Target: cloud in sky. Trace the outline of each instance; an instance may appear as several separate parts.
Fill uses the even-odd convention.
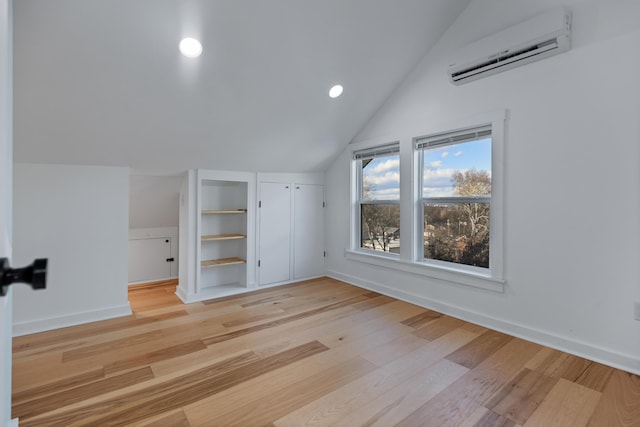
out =
[[[393,159],[389,159],[378,163],[371,168],[367,168],[367,174],[381,174],[388,171],[398,171],[400,163],[398,157]]]
[[[399,188],[387,188],[389,189],[374,190],[370,195],[370,199],[379,200],[388,200],[399,199],[400,194],[399,193]]]
[[[399,159],[397,155],[393,157],[385,159],[375,159],[363,169],[363,176],[368,192],[365,196],[368,199],[374,200],[399,198],[399,184],[400,180],[399,167]]]
[[[442,160],[437,160],[439,161],[434,161],[429,163],[429,166],[432,168],[438,168],[442,166]]]
[[[423,182],[431,186],[452,186],[451,179],[453,175],[457,170],[455,169],[425,169],[423,176]]]
[[[459,157],[464,154],[463,153],[462,151],[461,151],[456,151],[458,152],[454,153],[454,157]]]
[[[441,153],[441,156],[444,160],[444,158],[448,157],[449,153],[448,151],[445,151]]]
[[[365,177],[367,184],[375,186],[383,186],[391,184],[399,184],[400,177],[399,172],[388,172],[382,175],[368,175]]]
[[[453,184],[451,179],[453,175],[457,170],[455,169],[425,169],[423,175],[423,196],[428,197],[440,197],[451,196],[453,193]]]

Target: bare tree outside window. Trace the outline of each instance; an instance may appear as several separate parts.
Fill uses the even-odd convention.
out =
[[[489,268],[489,220],[490,208],[489,203],[475,202],[464,202],[457,204],[437,204],[425,205],[424,211],[425,225],[425,250],[424,257],[433,259]],[[453,176],[454,194],[469,197],[490,195],[491,189],[491,178],[487,172],[473,169],[464,172],[456,171]]]
[[[491,139],[485,139],[443,146],[424,150],[423,165],[424,243],[424,258],[485,268],[489,268],[490,260],[490,211],[491,189]]]
[[[360,248],[383,252],[399,253],[400,247],[399,233],[400,229],[399,182],[399,154],[391,153],[360,160],[359,164],[360,184],[361,182],[359,206],[360,216]]]

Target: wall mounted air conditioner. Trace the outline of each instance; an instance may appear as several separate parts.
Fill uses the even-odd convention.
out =
[[[466,46],[455,54],[448,68],[449,79],[454,85],[459,85],[555,55],[569,50],[571,46],[571,14],[569,10],[561,7],[511,27]]]

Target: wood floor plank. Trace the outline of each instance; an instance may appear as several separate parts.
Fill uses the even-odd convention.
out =
[[[470,416],[461,423],[458,427],[482,427],[482,421],[487,414],[491,412],[490,410],[482,406],[476,409]]]
[[[211,412],[221,415],[241,407],[249,405],[269,397],[275,390],[288,389],[300,383],[311,384],[311,378],[323,372],[333,369],[345,361],[360,357],[365,354],[376,352],[379,347],[385,345],[397,336],[393,333],[387,333],[395,327],[404,325],[390,325],[385,329],[373,330],[368,334],[353,340],[344,341],[343,344],[310,358],[297,362],[295,366],[285,372],[270,372],[258,378],[248,381],[228,390],[222,392],[210,398],[202,400],[185,409],[189,415],[191,410],[196,413],[206,414]],[[194,421],[205,422],[201,420],[194,420],[190,417]]]
[[[126,425],[158,414],[168,410],[176,409],[213,394],[268,371],[280,368],[302,358],[309,357],[319,352],[327,350],[321,343],[312,342],[307,345],[279,354],[267,359],[252,360],[246,359],[232,370],[225,366],[221,374],[219,366],[212,367],[205,372],[201,371],[188,376],[151,387],[147,390],[126,395],[84,408],[80,411],[75,411],[71,413],[63,413],[49,419],[37,419],[33,425],[50,425],[54,424],[67,425],[82,425],[119,426]],[[26,425],[32,425],[28,419]]]
[[[108,374],[154,363],[159,361],[172,359],[187,354],[191,354],[203,350],[207,348],[201,340],[196,340],[149,352],[139,356],[118,360],[104,365],[104,370]]]
[[[476,336],[468,331],[456,330],[434,341],[430,342],[396,359],[368,374],[314,401],[302,408],[277,421],[276,425],[299,426],[303,425],[326,426],[335,425],[338,421],[368,402],[378,397],[411,378],[411,376],[421,372],[441,360],[445,356],[471,341]]]
[[[365,354],[363,357],[373,363],[379,366],[382,366],[396,359],[425,345],[425,340],[419,338],[412,334],[405,334],[376,349],[376,351]]]
[[[307,381],[303,381],[288,388],[277,391],[261,400],[235,410],[223,416],[217,416],[215,421],[221,425],[231,427],[244,427],[250,425],[265,425],[302,406],[374,370],[376,366],[360,357],[356,357],[328,370],[322,372],[312,377]],[[211,425],[207,422],[203,424],[194,421],[188,412],[188,416],[192,426]]]
[[[419,329],[429,323],[443,316],[442,314],[431,310],[426,309],[424,312],[406,319],[400,322],[415,329]]]
[[[511,378],[521,369],[527,359],[527,355],[531,354],[540,349],[538,345],[514,338],[507,344],[458,380],[438,395],[426,403],[409,416],[400,422],[397,426],[413,426],[417,425],[442,427],[458,425],[471,415],[477,408],[483,404]]]
[[[293,293],[285,293],[281,294],[277,294],[273,296],[265,297],[246,303],[240,305],[245,308],[254,306],[259,305],[271,304],[278,303],[293,297]]]
[[[575,381],[588,369],[592,362],[580,357],[558,351],[554,351],[540,366],[537,370],[544,373],[546,375],[557,378],[563,378],[571,381]]]
[[[587,387],[599,392],[603,392],[612,374],[614,373],[615,369],[595,362],[592,362],[576,381],[576,383]]]
[[[373,400],[366,403],[336,422],[335,426],[346,427],[356,426],[379,427],[394,426],[408,415],[412,413],[427,401],[435,396],[466,373],[468,369],[444,359],[419,373]]]
[[[297,322],[287,323],[273,328],[269,328],[231,340],[224,341],[211,346],[206,350],[180,357],[164,362],[155,363],[151,366],[157,376],[169,375],[175,372],[184,370],[186,366],[197,366],[210,360],[233,355],[243,351],[256,349],[259,357],[264,358],[298,346],[309,341],[313,334],[310,330],[317,327],[321,328],[323,324],[340,320],[344,316],[358,311],[350,307],[346,307],[321,314],[312,318],[303,319]]]
[[[608,426],[640,427],[640,377],[618,370],[614,370],[609,379],[602,393],[602,397],[594,412],[592,417],[589,422],[589,427]]]
[[[294,291],[290,291],[291,297],[277,302],[250,306],[245,310],[237,311],[234,318],[228,320],[245,320],[245,317],[250,317],[252,313],[256,314],[265,313],[273,313],[275,318],[282,318],[310,311],[316,309],[354,297],[364,297],[363,300],[368,300],[361,290],[350,288],[330,288],[326,289],[322,288],[316,288],[313,293],[303,293],[301,289]],[[237,324],[238,328],[231,324],[227,324],[224,326],[231,330],[243,329],[246,326],[254,326],[263,322],[259,319],[253,320],[247,318],[247,321]],[[277,316],[276,310],[281,310],[281,314]]]
[[[138,318],[134,316],[127,316],[109,320],[55,330],[55,333],[45,332],[13,338],[13,348],[14,354],[53,345],[58,345],[62,342],[83,339],[87,337],[93,337],[115,331],[120,331],[126,328],[132,328],[148,324],[152,324],[157,325],[160,321],[173,319],[179,317],[187,316],[188,312],[183,308],[174,309],[166,313]]]
[[[325,277],[283,286],[260,289],[255,292],[185,305],[174,296],[174,283],[131,290],[130,299],[134,313],[130,316],[15,338],[13,357],[13,416],[20,416],[20,426],[126,425],[131,426],[277,426],[293,425],[370,426],[501,426],[518,427],[555,422],[584,425],[587,412],[589,427],[640,426],[640,378],[622,371],[515,338],[458,319]]]
[[[479,336],[475,339],[461,348],[446,357],[449,360],[471,369],[508,343],[513,337],[494,331],[487,331]]]
[[[285,311],[281,309],[273,309],[269,311],[269,312],[251,315],[224,322],[223,321],[222,326],[226,328],[231,328],[246,325],[251,323],[260,322],[278,317],[282,317]]]
[[[35,399],[42,396],[55,393],[99,380],[105,377],[104,368],[100,368],[63,378],[59,380],[21,391],[12,393],[12,401],[14,405],[23,403],[28,400]]]
[[[99,416],[125,407],[129,404],[133,404],[148,400],[169,393],[178,393],[192,384],[216,378],[227,374],[259,360],[253,353],[248,352],[222,360],[167,380],[159,381],[149,386],[139,387],[132,391],[131,388],[124,388],[122,393],[116,394],[112,393],[105,399],[89,399],[86,404],[79,405],[50,412],[44,416],[38,416],[32,419],[28,418],[20,420],[21,425],[94,425],[89,421],[92,416]]]
[[[188,420],[183,410],[179,410],[179,411],[163,416],[158,419],[148,423],[144,423],[141,427],[192,427]]]
[[[435,320],[416,330],[414,334],[419,337],[429,341],[434,340],[462,326],[465,322],[456,318],[448,316],[443,316]]]
[[[482,326],[470,323],[465,322],[461,327],[462,328],[479,335],[488,331],[489,329]]]
[[[546,363],[546,362],[552,355],[556,353],[557,350],[552,349],[548,347],[542,347],[539,351],[534,354],[526,363],[524,367],[531,370],[541,370],[541,366]]]
[[[62,352],[51,352],[34,358],[30,357],[27,360],[18,358],[14,360],[12,376],[12,388],[14,392],[18,393],[29,389],[33,389],[81,374],[103,369],[102,364],[96,363],[89,359],[80,359],[72,363],[62,364]]]
[[[152,331],[127,337],[107,342],[89,346],[85,346],[76,350],[66,351],[63,353],[62,358],[63,363],[68,362],[82,358],[87,358],[99,354],[103,354],[108,351],[112,351],[133,346],[134,345],[163,337],[163,331],[159,329]]]
[[[558,378],[554,378],[535,371],[524,368],[519,374],[497,392],[485,405],[489,409],[498,414],[519,424],[524,424],[538,407],[547,395],[558,382]]]
[[[475,427],[489,426],[496,427],[512,427],[517,426],[515,422],[501,415],[490,410],[489,410],[476,422]]]
[[[301,313],[289,316],[281,319],[263,323],[252,327],[246,328],[223,334],[216,335],[202,339],[206,345],[211,345],[266,329],[282,325],[282,324],[294,322],[303,318],[309,317],[324,313],[329,311],[348,306],[367,299],[366,297],[358,296],[349,299],[331,304]]]
[[[154,378],[152,371],[149,367],[145,367],[116,376],[96,381],[56,393],[47,395],[34,400],[22,403],[14,404],[12,408],[12,413],[14,417],[23,418],[33,417],[89,398],[127,387],[133,384],[137,384]]]
[[[395,299],[385,296],[379,295],[374,297],[369,297],[369,299],[355,304],[353,305],[355,309],[362,310],[367,310],[383,305],[391,303],[395,301]]]
[[[586,426],[593,413],[600,398],[601,394],[586,387],[574,383],[561,377],[558,382],[550,392],[542,403],[538,408],[524,424],[524,427],[564,427],[568,426],[577,427]],[[601,424],[605,426],[608,424]]]

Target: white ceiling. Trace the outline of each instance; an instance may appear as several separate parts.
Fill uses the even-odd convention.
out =
[[[172,173],[191,168],[294,172],[325,170],[471,0],[15,0],[14,7],[14,149],[16,162],[32,162],[128,166],[139,172]],[[186,35],[201,39],[205,51],[198,60],[181,57],[176,46]],[[330,99],[327,92],[334,83],[341,83],[346,89],[340,98]]]

